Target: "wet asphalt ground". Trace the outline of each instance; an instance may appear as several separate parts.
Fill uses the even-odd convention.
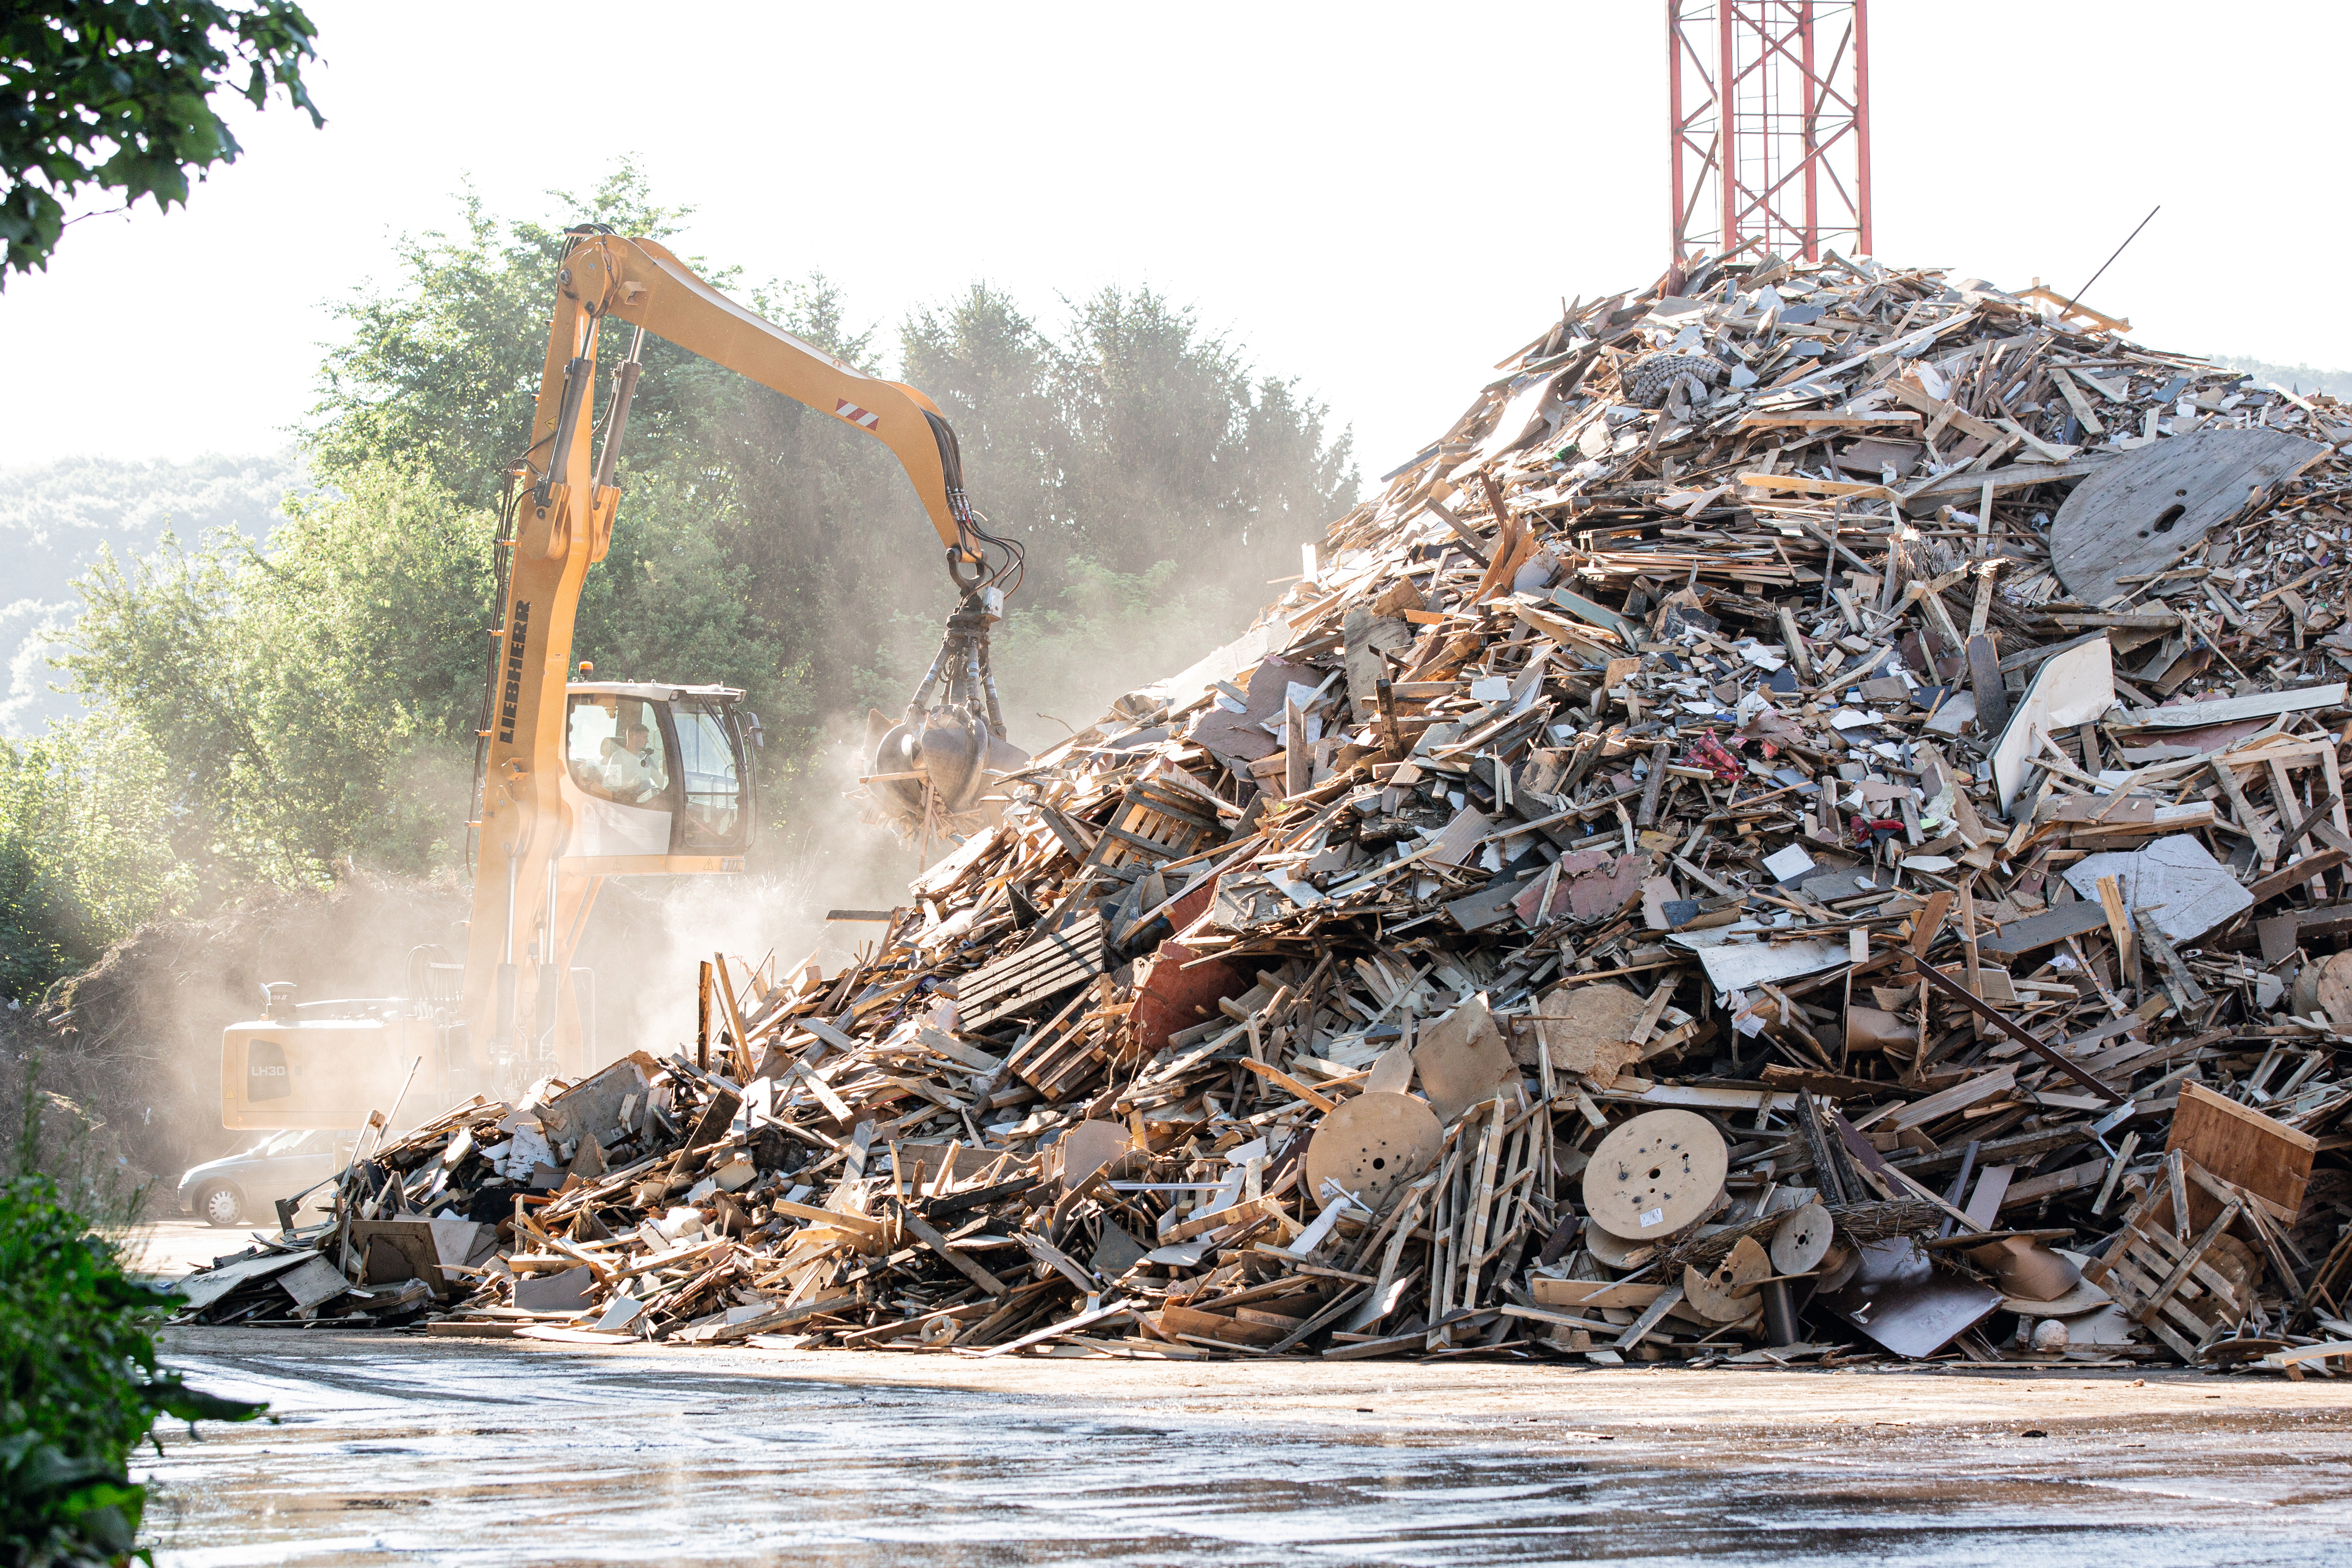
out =
[[[284,1331],[183,1329],[168,1334],[168,1357],[205,1387],[270,1401],[281,1421],[164,1436],[164,1455],[133,1469],[153,1482],[148,1534],[164,1568],[258,1563],[1332,1564],[1738,1563],[2076,1566],[2352,1563],[2352,1381],[2100,1372],[1932,1373],[1575,1370],[1557,1363],[1240,1364],[566,1346]]]

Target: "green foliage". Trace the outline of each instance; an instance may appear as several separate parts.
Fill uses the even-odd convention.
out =
[[[6,82],[5,111],[0,111],[0,172],[8,183],[0,199],[0,236],[7,241],[0,275],[45,268],[61,236],[67,202],[86,186],[121,193],[126,207],[147,195],[163,210],[189,197],[189,174],[235,161],[242,149],[208,100],[244,67],[247,79],[237,91],[257,108],[267,103],[273,82],[318,125],[324,124],[301,78],[302,64],[314,58],[315,26],[292,0],[263,0],[250,6],[224,5],[205,0],[35,0],[0,9],[0,80]]]
[[[1133,294],[1108,288],[1082,305],[1056,354],[1057,391],[1065,432],[1054,457],[1061,478],[1058,510],[1073,534],[1072,550],[1115,570],[1132,574],[1167,558],[1192,563],[1212,550],[1221,558],[1244,550],[1259,564],[1287,558],[1332,515],[1338,496],[1353,491],[1347,436],[1326,447],[1319,408],[1297,402],[1294,383],[1266,379],[1254,386],[1237,351],[1220,338],[1201,336],[1192,314],[1147,289]]]
[[[171,1310],[175,1297],[126,1279],[117,1250],[60,1201],[54,1182],[35,1171],[37,1102],[28,1089],[17,1170],[0,1183],[0,1560],[26,1564],[117,1563],[132,1551],[144,1501],[143,1489],[130,1483],[124,1463],[161,1414],[185,1419],[246,1420],[262,1414],[264,1406],[224,1400],[185,1386],[177,1373],[158,1366],[152,1328]]]
[[[1133,577],[1171,559],[1183,563],[1187,581],[1262,584],[1266,565],[1296,559],[1296,549],[1353,500],[1351,437],[1328,438],[1321,407],[1297,399],[1295,381],[1253,377],[1236,347],[1201,331],[1193,314],[1154,291],[1106,289],[1076,307],[1058,340],[1043,332],[999,292],[978,284],[950,308],[912,315],[900,333],[905,375],[946,410],[965,445],[968,488],[999,531],[1020,534],[1048,584],[1066,560],[1081,577],[1089,567]]]
[[[346,473],[342,496],[294,501],[265,549],[235,533],[213,533],[188,550],[168,536],[155,554],[125,566],[105,553],[83,584],[87,609],[70,634],[67,665],[81,690],[121,714],[153,744],[178,788],[182,853],[223,873],[290,884],[323,879],[336,862],[362,857],[393,869],[422,873],[451,863],[458,852],[472,744],[468,730],[479,687],[493,521],[465,510],[415,476],[381,463]]]
[[[19,1001],[37,996],[56,979],[79,971],[145,921],[185,903],[196,880],[175,849],[176,826],[163,759],[142,731],[116,710],[101,710],[77,721],[56,724],[37,742],[0,742],[0,995]]]
[[[310,445],[313,465],[331,481],[383,461],[421,472],[466,506],[488,508],[502,490],[503,474],[527,445],[545,360],[555,275],[567,240],[561,226],[524,221],[503,225],[469,188],[461,194],[462,232],[431,230],[396,244],[402,283],[394,293],[362,289],[333,310],[349,337],[323,363]],[[690,210],[655,206],[635,165],[624,161],[591,197],[555,196],[579,221],[603,223],[632,235],[666,239]],[[670,378],[649,373],[632,416],[633,442],[642,450],[671,422]]]
[[[123,562],[103,553],[87,575],[65,666],[110,725],[80,743],[117,746],[124,776],[159,801],[143,840],[171,870],[127,860],[126,893],[79,927],[61,910],[94,889],[41,839],[40,810],[72,769],[56,756],[11,757],[0,838],[0,912],[26,939],[8,984],[33,985],[143,912],[202,901],[244,880],[313,884],[353,863],[420,873],[458,863],[489,619],[495,508],[532,421],[563,224],[501,221],[467,195],[461,228],[403,243],[394,282],[354,296],[341,311],[349,337],[323,365],[310,456],[326,493],[293,501],[266,541],[218,529]],[[1354,500],[1349,437],[1326,436],[1322,412],[1160,294],[1108,289],[1074,307],[1060,332],[1044,331],[999,290],[977,285],[950,303],[908,316],[895,333],[901,378],[930,393],[960,431],[971,494],[996,528],[1026,542],[1032,571],[1001,636],[997,667],[1016,724],[1041,709],[1083,724],[1118,690],[1191,660],[1295,562],[1296,546]],[[610,554],[587,575],[573,646],[604,677],[739,684],[768,729],[761,790],[775,846],[822,731],[869,703],[895,712],[930,658],[952,596],[927,518],[888,448],[837,421],[650,337],[621,469],[624,493]],[[696,268],[803,340],[879,373],[881,332],[853,321],[840,289],[822,275],[755,290],[698,259]],[[569,217],[663,238],[683,220],[625,163],[588,198],[557,197]],[[608,367],[631,347],[618,327],[599,346]]]

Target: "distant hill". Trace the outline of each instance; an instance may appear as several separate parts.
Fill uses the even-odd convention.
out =
[[[2242,356],[2212,355],[2214,363],[2251,374],[2265,384],[2274,383],[2305,395],[2317,390],[2340,400],[2352,401],[2352,370],[2319,369],[2305,364],[2285,365]]]
[[[74,711],[74,699],[49,689],[58,674],[46,663],[54,647],[40,631],[70,617],[75,596],[71,586],[105,542],[120,556],[152,550],[167,526],[186,541],[210,530],[229,526],[257,538],[270,531],[285,495],[311,489],[297,456],[291,450],[266,456],[208,456],[179,463],[85,458],[0,469],[0,557],[7,565],[0,618],[0,657],[7,660],[6,689],[0,699],[0,732],[18,737],[40,733],[52,718]]]

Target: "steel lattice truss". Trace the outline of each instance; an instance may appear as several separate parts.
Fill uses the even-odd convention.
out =
[[[1872,250],[1866,0],[1667,0],[1673,191],[1672,239],[1675,258],[1742,247],[1815,259],[1828,247]]]

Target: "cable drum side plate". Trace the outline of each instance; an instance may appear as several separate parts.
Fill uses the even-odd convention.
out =
[[[1327,1178],[1376,1210],[1383,1209],[1396,1189],[1417,1175],[1435,1159],[1444,1135],[1436,1115],[1423,1100],[1405,1093],[1365,1092],[1341,1104],[1318,1124],[1303,1161],[1303,1174],[1318,1210],[1330,1205],[1323,1192]]]
[[[1665,1237],[1704,1215],[1720,1193],[1727,1169],[1728,1152],[1718,1131],[1703,1117],[1688,1110],[1664,1110],[1641,1114],[1607,1134],[1584,1170],[1582,1190],[1587,1211],[1596,1226],[1631,1241]]]

